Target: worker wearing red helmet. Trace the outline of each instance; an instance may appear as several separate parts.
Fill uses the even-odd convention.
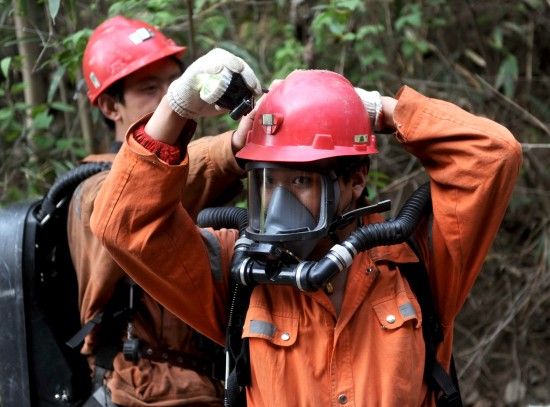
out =
[[[437,361],[449,372],[454,320],[474,282],[504,214],[521,162],[521,148],[509,131],[493,121],[469,113],[452,104],[424,96],[406,86],[393,98],[354,88],[343,76],[327,71],[295,71],[264,96],[256,112],[244,148],[237,154],[249,172],[248,226],[243,238],[236,229],[197,230],[193,220],[179,204],[180,192],[174,182],[187,174],[189,158],[178,134],[190,116],[185,111],[207,110],[208,100],[186,92],[194,77],[185,74],[173,84],[150,120],[135,123],[100,193],[91,219],[93,231],[136,281],[176,314],[219,343],[224,341],[230,270],[245,285],[256,277],[250,300],[240,336],[248,340],[250,369],[246,395],[249,406],[408,406],[435,405],[435,393],[430,391],[424,374],[425,346],[422,332],[423,316],[416,297],[404,276],[403,266],[424,259],[442,328],[442,341],[437,350]],[[433,208],[417,229],[418,256],[407,244],[392,244],[354,253],[349,242],[358,226],[377,228],[382,217],[366,212],[363,191],[368,177],[368,158],[377,151],[372,128],[383,129],[388,137],[394,137],[423,164],[429,178]],[[311,263],[319,259],[336,260],[340,269],[322,288],[309,292],[300,273],[306,273]],[[154,153],[149,144],[168,146],[181,152],[177,159]],[[277,262],[260,277],[260,265],[277,257]],[[219,274],[211,254],[216,246],[223,275]],[[299,266],[291,276],[280,270],[294,263]],[[265,245],[264,260],[251,263]],[[141,222],[127,222],[138,209]],[[231,270],[242,254],[252,256]],[[274,285],[278,277],[291,285]],[[354,216],[360,208],[365,216]]]
[[[106,176],[104,171],[84,181],[76,191],[70,205],[68,223],[69,245],[79,284],[79,302],[83,328],[76,337],[85,340],[81,352],[88,357],[95,384],[94,393],[86,405],[162,406],[191,405],[221,405],[223,392],[219,379],[212,377],[214,368],[219,370],[219,364],[211,344],[145,292],[134,285],[90,231],[89,220],[96,195]],[[153,111],[158,105],[168,86],[183,70],[180,58],[185,50],[154,27],[142,21],[118,16],[105,21],[94,30],[85,49],[82,65],[90,102],[99,108],[115,135],[115,149],[112,153],[89,156],[84,161],[112,161],[130,125]],[[185,186],[188,192],[180,202],[193,217],[204,206],[215,205],[230,199],[238,189],[243,172],[235,161],[234,153],[242,144],[247,128],[240,128],[233,132],[199,139],[190,143],[189,177],[182,177],[176,188]],[[190,120],[181,132],[182,140],[189,141],[195,126]],[[229,54],[225,58],[233,62],[239,59]],[[256,80],[252,72],[247,70],[249,80]]]

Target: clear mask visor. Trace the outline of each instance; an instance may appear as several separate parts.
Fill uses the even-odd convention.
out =
[[[324,229],[327,223],[327,180],[325,175],[317,172],[302,169],[278,167],[253,168],[248,172],[249,192],[249,231],[256,235],[265,236],[264,241],[278,241],[303,240],[310,239]]]

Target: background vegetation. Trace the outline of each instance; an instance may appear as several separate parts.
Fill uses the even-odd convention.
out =
[[[247,59],[265,85],[297,68],[325,68],[345,74],[355,85],[393,95],[405,83],[429,96],[450,100],[470,111],[481,113],[507,126],[523,145],[524,166],[502,228],[480,277],[459,319],[455,332],[455,356],[465,400],[474,407],[550,403],[550,354],[549,197],[550,104],[550,0],[334,0],[325,2],[306,0],[249,1],[241,0],[157,0],[91,1],[64,0],[0,0],[0,205],[35,198],[44,193],[55,178],[88,153],[103,151],[110,140],[96,110],[89,107],[81,82],[80,59],[91,29],[107,17],[119,13],[153,22],[180,43],[187,44],[186,64],[216,45],[223,47]],[[418,163],[397,146],[391,137],[379,137],[380,150],[371,175],[371,198],[392,197],[395,208],[423,178]],[[226,118],[201,123],[199,134],[212,134],[236,125]]]

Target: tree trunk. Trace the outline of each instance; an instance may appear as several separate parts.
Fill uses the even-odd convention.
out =
[[[31,108],[45,102],[47,94],[46,83],[44,75],[36,70],[36,64],[39,59],[41,51],[41,43],[40,39],[38,17],[42,10],[36,1],[28,1],[24,2],[17,0],[13,0],[14,12],[14,19],[17,42],[19,53],[22,58],[22,75],[25,85],[24,94],[25,102],[28,107],[25,124],[27,129],[32,129],[32,121]]]

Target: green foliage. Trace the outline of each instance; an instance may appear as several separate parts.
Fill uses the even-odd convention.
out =
[[[283,78],[296,69],[303,68],[303,63],[302,56],[304,51],[304,47],[293,35],[292,26],[286,25],[283,30],[284,35],[282,44],[275,50],[273,61],[273,78]]]
[[[2,73],[7,80],[8,77],[9,69],[12,59],[11,57],[4,57],[0,62],[0,69],[2,72]]]
[[[401,52],[406,59],[412,58],[416,55],[425,55],[430,49],[429,43],[422,38],[422,29],[424,25],[423,11],[420,4],[407,4],[402,10],[402,14],[397,18],[394,24],[396,31],[402,33]]]
[[[544,249],[548,244],[548,143],[550,116],[549,104],[550,6],[546,0],[454,2],[444,0],[378,1],[349,0],[252,2],[220,0],[196,0],[191,2],[174,0],[93,0],[86,2],[50,0],[36,2],[0,0],[1,29],[0,46],[0,205],[41,196],[58,176],[91,151],[85,148],[81,117],[86,111],[75,99],[82,91],[79,86],[81,56],[93,28],[108,17],[118,14],[142,19],[160,28],[177,42],[188,46],[185,62],[192,63],[191,51],[200,56],[215,46],[221,46],[244,58],[259,76],[264,86],[298,68],[330,69],[343,73],[356,85],[391,95],[405,83],[432,97],[448,100],[497,120],[510,129],[526,145],[547,147],[541,149],[526,147],[520,181],[487,271],[496,276],[487,286],[510,280],[503,289],[511,291],[526,284],[516,276],[549,264]],[[481,394],[472,404],[499,405],[503,399],[502,383],[510,377],[524,377],[530,387],[525,400],[518,404],[540,404],[549,400],[536,396],[533,383],[542,383],[547,395],[550,380],[541,373],[550,361],[536,362],[524,358],[528,342],[523,334],[514,340],[516,373],[511,369],[493,368],[489,364],[509,353],[509,344],[495,346],[499,353],[482,355],[483,369],[501,372],[498,383],[486,383],[485,375],[470,369],[463,373],[465,393],[473,396]],[[399,200],[407,192],[403,186],[420,183],[419,164],[391,140],[391,135],[378,135],[379,153],[373,161],[367,192],[370,200],[388,196]],[[47,86],[42,100],[31,105],[26,103],[22,69],[13,20],[15,3],[24,14],[34,5],[39,14],[25,41],[39,45],[33,75],[42,75]],[[235,128],[237,124],[226,115],[200,121],[198,135],[208,135]],[[545,322],[545,315],[534,308],[522,313],[508,330],[520,329],[535,316]],[[101,114],[93,108],[90,115],[94,131],[100,128]],[[540,290],[532,295],[543,306],[546,286],[539,283]],[[458,347],[462,337],[472,341],[476,333],[470,326],[465,335],[457,335]],[[186,20],[189,12],[195,17],[193,26]],[[468,362],[460,352],[456,362]]]
[[[503,88],[505,96],[512,97],[514,93],[516,84],[519,74],[518,62],[515,56],[510,54],[503,60],[499,68],[496,78],[495,83],[495,87],[499,89]]]

